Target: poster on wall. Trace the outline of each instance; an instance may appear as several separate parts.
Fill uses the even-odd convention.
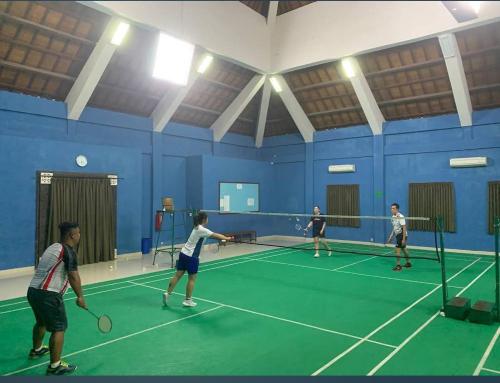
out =
[[[219,182],[219,210],[222,212],[255,212],[259,211],[259,183],[234,182]]]

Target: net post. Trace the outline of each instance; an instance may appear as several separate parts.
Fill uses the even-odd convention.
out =
[[[500,226],[500,217],[496,217],[494,223],[494,228],[495,250],[495,258],[496,280],[496,307],[497,321],[500,322],[500,263],[499,248]]]
[[[443,302],[442,309],[443,311],[448,300],[447,282],[446,277],[445,256],[444,245],[444,241],[443,228],[444,230],[443,217],[439,215],[436,220],[436,226],[439,233],[439,240],[440,250],[439,248],[440,255],[441,267],[442,289],[442,296]]]

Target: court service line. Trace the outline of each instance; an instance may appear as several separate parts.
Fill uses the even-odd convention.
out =
[[[221,308],[225,306],[216,306],[198,313],[197,313],[181,318],[167,322],[142,330],[114,339],[83,349],[64,355],[63,358],[71,357],[72,356],[101,347],[129,338],[148,332],[173,324],[195,317],[196,317]],[[7,373],[2,376],[8,376],[12,375],[29,370],[39,367],[43,365],[47,365],[47,361],[32,366],[14,371]]]
[[[496,342],[496,341],[500,335],[500,327],[498,327],[496,332],[493,337],[485,351],[474,372],[472,376],[478,376],[483,368]]]
[[[375,256],[359,261],[348,264],[334,269],[335,271],[343,269],[357,264],[361,263],[377,258],[377,256]]]
[[[315,376],[320,374],[348,354],[365,342],[374,335],[380,331],[394,321],[412,309],[421,302],[434,293],[442,286],[437,286],[430,291],[398,313],[372,331],[365,337],[335,357],[310,375]],[[479,261],[479,258],[466,266],[459,271],[447,280],[448,281],[452,280],[473,265]]]
[[[300,326],[309,328],[321,331],[354,339],[362,339],[361,337],[351,334],[323,328],[305,323],[292,320],[268,314],[239,307],[215,301],[199,297],[193,297],[197,300],[230,308],[239,311],[276,320],[293,324]],[[164,292],[166,290],[164,289],[140,283],[129,282],[137,286],[140,286]],[[394,349],[396,346],[381,342],[370,340],[368,342],[382,346]],[[184,294],[174,292],[173,294],[183,296]],[[153,283],[151,281],[144,283]]]
[[[399,278],[381,276],[370,274],[350,272],[351,271],[339,270],[342,268],[330,269],[310,266],[288,263],[282,262],[257,259],[256,261],[259,261],[268,263],[279,264],[296,267],[327,271],[332,272],[336,272],[355,275],[383,279],[392,280],[413,283],[429,285],[436,286],[441,286],[441,284],[439,283],[428,282],[415,280],[411,280]],[[464,287],[458,286],[448,285],[452,288],[456,288],[460,289]],[[351,266],[347,265],[343,267]]]
[[[241,261],[243,259],[252,259],[263,255],[267,255],[272,252],[279,252],[285,254],[285,249],[271,249],[273,250],[262,251],[255,254],[248,254],[240,256],[234,256],[228,259],[210,261],[203,263],[208,266],[212,264],[224,264],[228,262],[233,262],[237,259]],[[167,269],[165,270],[159,270],[150,273],[153,275],[144,276],[138,277],[140,278],[130,279],[133,281],[140,281],[161,276],[157,274],[165,275],[167,273],[171,273],[175,272],[175,269]],[[91,290],[122,284],[126,284],[128,281],[121,280],[114,282],[110,283],[102,282],[95,282],[104,284],[97,286],[92,286],[92,283],[89,287],[83,286],[85,292]],[[18,302],[14,302],[6,304],[0,305],[0,308],[22,304],[26,304],[27,302],[25,297],[24,300]],[[129,278],[133,278],[137,276],[128,276],[130,277],[118,278],[120,279]],[[73,291],[70,288],[68,292],[69,293]]]
[[[388,355],[367,374],[368,377],[373,375],[390,360],[403,348],[417,335],[433,321],[441,314],[440,309],[423,324],[409,336],[394,350]],[[465,287],[455,295],[459,296],[469,289],[473,284],[477,282],[493,265],[493,263],[484,270]],[[497,333],[498,336],[498,330]]]
[[[245,259],[245,260],[222,265],[200,270],[200,272],[203,272],[212,270],[231,266],[249,262],[257,260],[255,258],[249,259]],[[133,287],[129,285],[124,286],[111,289],[105,290],[100,291],[88,294],[84,293],[85,297],[96,295],[104,293],[123,289]],[[20,308],[0,312],[0,315],[20,311],[27,310],[32,307],[28,305],[28,306]],[[287,253],[281,253],[269,255],[262,258],[267,258],[279,256]],[[64,301],[74,300],[76,297],[72,296],[70,297],[64,298]],[[302,250],[294,250],[287,252],[289,253],[294,252],[299,252]],[[164,277],[158,280],[164,280],[166,276],[170,276],[171,274],[162,276]],[[121,283],[127,283],[131,281],[124,281]],[[101,287],[106,287],[110,285],[100,286]],[[156,277],[160,277],[160,275],[155,275]],[[145,280],[143,279],[134,279],[137,280]],[[156,282],[157,280],[151,281]],[[24,302],[26,305],[27,301]],[[220,263],[216,263],[217,265]]]

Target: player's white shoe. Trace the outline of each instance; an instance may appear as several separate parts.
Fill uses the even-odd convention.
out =
[[[197,305],[197,303],[190,299],[188,300],[184,300],[182,304],[184,305],[182,306],[189,307],[196,307]]]

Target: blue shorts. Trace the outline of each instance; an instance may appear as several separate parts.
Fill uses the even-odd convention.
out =
[[[176,267],[178,271],[187,271],[189,275],[190,274],[196,274],[198,271],[199,261],[199,257],[188,256],[180,251],[178,262],[177,260],[177,267]]]

